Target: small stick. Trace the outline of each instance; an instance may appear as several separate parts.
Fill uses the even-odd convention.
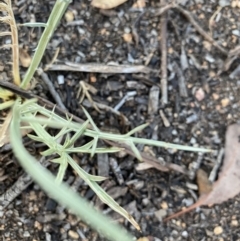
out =
[[[164,165],[160,163],[158,159],[145,153],[140,151],[140,154],[143,160],[143,162],[145,162],[151,165],[158,170],[159,170],[163,172],[168,172],[172,170],[173,171],[181,173],[187,175],[187,173],[186,169],[176,164],[170,163],[164,163]],[[109,144],[110,145],[115,147],[124,148],[124,152],[125,152],[134,157],[136,157],[136,156],[129,146],[124,144],[107,140],[104,140],[104,142]]]
[[[167,104],[168,102],[167,82],[167,15],[168,17],[167,12],[164,12],[161,16],[161,28],[160,32],[161,38],[161,84],[161,98],[162,104]],[[163,6],[166,5],[166,0],[162,0],[162,4]]]
[[[153,73],[158,73],[158,70],[154,70],[143,65],[134,65],[136,66],[128,65],[111,65],[94,63],[80,64],[78,64],[70,62],[65,62],[65,64],[55,65],[57,64],[52,65],[47,69],[50,71],[70,71],[81,72],[102,73],[110,74],[123,73],[146,73],[144,74]]]
[[[214,182],[216,180],[217,174],[218,171],[222,163],[222,161],[224,153],[224,148],[221,148],[217,157],[216,163],[215,164],[211,172],[209,177],[209,181]]]
[[[38,73],[41,77],[44,82],[47,86],[53,98],[59,106],[60,107],[64,110],[67,110],[61,99],[59,95],[55,89],[54,86],[48,77],[48,76],[40,67],[37,72],[38,72]]]
[[[228,54],[228,52],[222,47],[210,36],[205,32],[195,20],[191,14],[189,12],[178,5],[176,4],[174,4],[174,7],[182,13],[196,29],[199,33],[200,34],[208,41],[214,45],[212,46],[214,46],[225,55],[227,56]]]
[[[26,189],[33,181],[30,176],[26,173],[23,173],[13,185],[9,188],[1,195],[0,196],[0,210],[4,210],[10,203]],[[39,162],[45,167],[46,167],[50,164],[49,160],[42,156]]]
[[[166,12],[170,9],[171,9],[175,6],[173,4],[169,4],[165,6],[160,8],[155,12],[153,16],[155,17],[160,16]]]
[[[145,11],[141,13],[133,24],[132,27],[132,32],[137,48],[139,44],[139,36],[137,30],[137,26],[138,26],[140,21],[144,15],[145,13]]]
[[[173,68],[176,73],[178,79],[178,83],[179,87],[180,96],[184,97],[188,97],[187,87],[186,86],[185,82],[185,78],[182,71],[176,62],[173,63]]]

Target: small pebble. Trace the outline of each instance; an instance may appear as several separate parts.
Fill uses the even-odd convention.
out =
[[[220,0],[218,4],[219,4],[219,6],[223,7],[231,5],[230,4],[230,0]],[[233,0],[232,4],[234,2]]]
[[[214,228],[214,231],[213,231],[215,235],[219,235],[222,234],[223,230],[221,226],[218,226]]]
[[[148,198],[144,198],[142,201],[142,203],[145,207],[146,206],[149,204],[149,199]]]
[[[112,25],[108,22],[105,22],[104,24],[104,28],[108,28]]]
[[[177,130],[173,129],[175,130],[172,130],[172,135],[177,135],[178,134]]]
[[[168,205],[167,202],[163,201],[161,204],[162,209],[168,209]]]
[[[205,61],[206,60],[210,63],[214,63],[215,61],[215,60],[211,55],[207,54],[205,57]]]
[[[232,31],[232,34],[237,36],[240,37],[240,31],[237,29],[236,29]]]
[[[71,237],[73,239],[77,239],[75,240],[79,239],[79,237],[78,233],[72,230],[69,230],[68,234],[70,238]]]
[[[142,237],[137,240],[138,241],[151,241],[147,238],[149,237]]]
[[[111,47],[114,45],[111,43],[106,43],[106,45],[105,43],[106,47],[110,48]]]
[[[157,219],[161,222],[163,218],[167,216],[167,211],[163,209],[161,209],[159,210],[154,213]]]
[[[58,83],[59,85],[64,84],[64,76],[62,75],[58,75],[57,77]]]
[[[189,124],[193,122],[197,121],[198,117],[196,114],[194,114],[192,115],[188,117],[187,116],[186,123]]]
[[[225,107],[229,105],[230,101],[230,99],[226,98],[225,98],[221,100],[221,103],[222,107]]]
[[[124,33],[128,34],[131,33],[131,29],[129,27],[125,27],[124,29]]]
[[[51,241],[51,235],[48,233],[45,234],[46,241]]]
[[[215,93],[213,93],[212,96],[214,100],[218,100],[219,99],[219,95]]]
[[[196,140],[193,136],[190,141],[191,144],[196,144],[197,141]]]
[[[68,10],[65,14],[65,20],[68,22],[72,22],[74,19],[74,15],[72,11]]]
[[[188,238],[188,232],[187,231],[183,231],[182,234],[183,239],[184,238]]]
[[[134,63],[134,59],[130,53],[128,53],[128,62],[130,63]]]
[[[92,56],[96,56],[97,54],[97,52],[95,51],[91,51],[90,54]]]
[[[240,225],[238,223],[238,220],[232,220],[231,223],[231,225],[236,227],[236,226]]]
[[[131,43],[133,38],[132,39],[132,34],[130,33],[124,33],[126,34],[122,34],[124,35],[122,36],[124,41],[127,43]]]
[[[199,88],[195,93],[195,97],[198,101],[202,101],[205,97],[205,93],[202,88]]]
[[[24,237],[30,237],[30,233],[28,231],[24,231],[23,236]]]

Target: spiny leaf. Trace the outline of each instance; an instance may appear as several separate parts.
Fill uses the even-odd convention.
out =
[[[102,147],[104,148],[96,148],[94,152],[96,155],[96,153],[100,154],[107,153],[115,153],[120,151],[124,149],[122,148],[114,147],[106,148]],[[81,147],[73,147],[75,148],[70,148],[66,149],[66,152],[71,153],[76,153],[78,152],[83,153],[87,153],[91,154],[92,152],[92,150],[90,149],[85,149]]]
[[[136,147],[134,143],[132,141],[128,141],[127,143],[131,148],[138,160],[142,161],[142,159],[141,155],[139,151]]]
[[[46,150],[42,152],[41,153],[42,156],[49,156],[57,153],[56,152],[54,149],[49,148],[49,149]]]
[[[122,215],[124,217],[138,230],[140,230],[140,226],[138,224],[130,214],[124,209],[109,195],[95,182],[90,180],[87,173],[77,165],[73,159],[69,156],[68,161],[69,163],[72,167],[78,174],[90,187],[96,194],[100,199],[100,200],[106,204],[115,211]]]
[[[20,133],[20,121],[21,117],[19,107],[21,106],[19,101],[17,101],[13,109],[13,118],[10,127],[10,131],[11,141],[14,153],[23,167],[26,172],[32,177],[35,182],[39,184],[41,188],[62,205],[74,211],[75,214],[79,216],[82,220],[94,228],[98,230],[104,234],[106,238],[113,241],[122,240],[129,241],[133,240],[133,237],[119,228],[119,226],[115,225],[111,222],[105,216],[101,215],[88,204],[87,204],[85,200],[75,193],[70,190],[69,186],[62,184],[58,185],[54,182],[54,178],[52,174],[45,168],[38,163],[26,150],[23,145]]]
[[[35,141],[40,142],[44,142],[44,139],[38,136],[32,135],[33,134],[28,134],[28,137]]]
[[[66,157],[63,155],[62,157],[58,158],[58,163],[60,164],[59,166],[58,173],[56,178],[56,182],[57,184],[61,184],[63,180],[66,170],[68,166],[68,162]],[[55,161],[56,163],[56,158]]]
[[[146,123],[144,124],[143,124],[137,127],[130,131],[126,134],[123,136],[130,136],[137,132],[138,132],[142,130],[148,126],[149,124],[150,123]]]
[[[91,157],[93,157],[95,153],[97,146],[98,140],[98,136],[94,137],[94,139],[91,151]]]
[[[80,136],[82,136],[87,127],[89,123],[88,119],[87,121],[86,121],[82,124],[81,125],[79,129],[72,137],[69,141],[68,145],[66,145],[66,148],[74,145],[74,144]]]
[[[84,107],[82,107],[83,110],[85,115],[86,115],[87,118],[90,122],[93,128],[96,132],[100,132],[98,128],[95,124],[91,117]]]

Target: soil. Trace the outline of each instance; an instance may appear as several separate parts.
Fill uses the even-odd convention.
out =
[[[214,41],[225,49],[225,53],[208,41],[179,9],[169,9],[167,13],[167,26],[165,34],[161,29],[162,16],[158,14],[161,6],[160,1],[148,0],[143,10],[131,7],[138,1],[130,0],[113,10],[103,11],[92,7],[89,0],[72,2],[50,42],[41,64],[42,69],[49,64],[58,48],[59,52],[55,64],[69,66],[69,62],[77,64],[116,64],[132,66],[144,65],[152,70],[126,73],[102,73],[70,71],[65,68],[61,70],[47,70],[46,73],[68,110],[81,118],[85,118],[79,104],[86,107],[96,123],[101,128],[109,127],[123,134],[141,124],[148,122],[149,126],[135,136],[168,142],[218,150],[213,154],[202,154],[145,146],[137,146],[142,151],[152,156],[165,165],[174,164],[185,173],[174,170],[163,172],[154,168],[140,170],[141,165],[137,159],[129,155],[97,155],[92,159],[88,156],[78,156],[79,162],[90,174],[108,175],[110,179],[102,183],[102,187],[114,196],[115,200],[132,214],[141,227],[142,233],[138,232],[125,220],[100,202],[89,188],[69,169],[64,180],[77,191],[104,212],[123,225],[138,238],[145,237],[141,240],[234,240],[240,240],[240,195],[220,205],[199,208],[178,218],[163,222],[163,218],[180,210],[196,201],[199,195],[195,175],[200,167],[209,175],[216,163],[220,150],[224,148],[225,132],[228,125],[239,122],[240,86],[238,65],[240,61],[236,47],[239,43],[240,30],[239,19],[240,9],[234,6],[236,1],[209,1],[197,0],[181,1],[182,7],[191,13],[196,21]],[[0,213],[0,240],[45,240],[50,241],[69,240],[105,240],[70,212],[50,198],[35,184],[31,184]],[[15,1],[13,5],[17,23],[38,22],[46,22],[55,1],[29,1]],[[2,147],[1,152],[1,177],[0,190],[3,195],[18,179],[23,171],[9,149]],[[19,29],[19,44],[32,56],[44,28],[29,28],[22,25]],[[11,49],[3,48],[1,52],[0,68],[1,66],[0,80],[11,80]],[[41,76],[35,74],[33,93],[55,102],[47,86],[42,80]],[[100,112],[85,95],[81,104],[79,94],[80,83],[88,86],[91,97],[95,103],[105,105]],[[167,101],[162,101],[161,80],[165,68],[167,72]],[[32,155],[37,155],[42,147],[29,142],[26,146]],[[126,95],[130,95],[118,110],[121,114],[114,112],[106,106],[114,108]],[[3,36],[0,41],[2,45],[9,44],[9,37]],[[165,49],[160,46],[167,37],[167,45]],[[50,165],[49,169],[56,174],[56,166]],[[164,50],[167,54],[167,64],[162,57]],[[21,67],[21,76],[25,74],[26,68]],[[1,31],[6,31],[7,26],[1,25]],[[115,164],[119,169],[116,174]]]

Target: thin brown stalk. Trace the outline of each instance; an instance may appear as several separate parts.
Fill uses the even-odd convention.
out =
[[[19,50],[18,37],[18,33],[17,26],[15,21],[14,14],[12,9],[11,2],[12,1],[8,0],[7,3],[9,6],[9,10],[8,12],[11,18],[11,22],[10,25],[12,36],[11,34],[12,42],[12,53],[13,61],[12,59],[13,64],[12,68],[13,72],[13,77],[14,83],[18,86],[20,86],[21,80],[20,81],[19,66]]]
[[[1,21],[6,23],[10,25],[11,33],[12,45],[11,43],[12,51],[12,63],[13,79],[14,83],[18,86],[20,85],[19,63],[19,52],[18,37],[18,33],[17,26],[15,21],[14,14],[12,9],[11,0],[4,0],[5,3],[1,3],[0,8],[1,11],[5,11],[9,14],[7,16],[1,17]],[[4,35],[9,34],[9,32],[4,32],[3,36]]]
[[[160,32],[161,40],[161,84],[161,88],[162,96],[161,98],[162,104],[167,104],[168,102],[167,80],[167,79],[167,11],[161,15],[161,28]],[[161,2],[163,6],[166,5],[166,0],[162,0]]]
[[[180,5],[175,4],[174,7],[182,13],[195,28],[198,32],[200,34],[215,47],[223,54],[225,55],[229,55],[228,54],[227,50],[226,50],[214,40],[211,36],[207,34],[201,26],[195,20],[191,14],[191,13],[179,6]]]

